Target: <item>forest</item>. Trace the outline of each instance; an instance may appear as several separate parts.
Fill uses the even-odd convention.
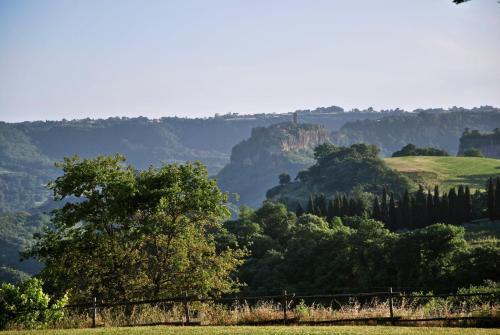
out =
[[[413,197],[406,190],[398,205],[384,188],[381,199],[374,193],[372,209],[366,206],[366,199],[338,196],[333,200],[332,213],[324,209],[326,202],[320,203],[321,196],[311,197],[308,209],[302,213],[291,210],[283,203],[267,201],[257,210],[241,207],[237,220],[228,220],[227,197],[208,176],[206,168],[200,164],[168,164],[161,167],[138,171],[123,163],[125,158],[119,155],[114,157],[101,156],[93,159],[68,158],[58,166],[65,172],[50,185],[58,200],[69,199],[62,208],[54,210],[52,224],[36,235],[36,242],[23,256],[32,257],[46,264],[38,277],[44,281],[47,292],[61,298],[69,292],[70,301],[84,300],[96,295],[105,301],[155,298],[182,294],[219,296],[240,290],[251,294],[269,294],[284,289],[305,292],[329,291],[345,287],[371,288],[378,287],[416,288],[423,290],[455,289],[473,284],[478,285],[487,280],[499,281],[500,272],[495,261],[500,255],[500,249],[495,240],[474,243],[465,237],[465,229],[459,224],[471,221],[475,206],[479,206],[478,215],[492,213],[491,220],[497,219],[500,202],[500,179],[491,183],[484,202],[475,202],[466,186],[441,195],[436,188],[434,196],[419,189]],[[324,144],[316,149],[316,157],[331,162],[325,155],[359,156],[362,152],[371,157],[374,149],[368,146],[340,149]],[[427,210],[436,216],[426,216]]]

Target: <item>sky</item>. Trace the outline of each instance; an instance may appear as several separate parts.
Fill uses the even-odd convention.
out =
[[[500,107],[500,4],[493,0],[474,0],[458,6],[450,0],[285,0],[170,1],[84,0],[0,0],[0,120],[10,122],[122,116],[144,116],[155,118],[166,116],[203,117],[229,113],[279,113],[322,106],[338,105],[347,109],[372,107],[376,109],[399,108],[410,110],[418,108],[491,105]]]

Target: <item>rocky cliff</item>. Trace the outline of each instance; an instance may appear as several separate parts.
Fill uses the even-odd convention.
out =
[[[250,138],[241,142],[232,149],[230,163],[224,167],[217,176],[219,186],[225,191],[239,194],[239,203],[258,207],[265,198],[265,192],[277,183],[280,173],[287,173],[293,178],[301,170],[313,164],[313,148],[329,139],[329,132],[321,126],[308,124],[297,124],[289,122],[276,124],[268,127],[259,127],[252,130]]]

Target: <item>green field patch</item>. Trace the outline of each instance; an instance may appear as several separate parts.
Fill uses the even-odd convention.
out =
[[[487,181],[491,177],[495,177],[500,176],[500,160],[488,158],[468,157],[439,157],[417,156],[406,156],[408,157],[386,158],[385,161],[390,167],[406,175],[416,183],[421,184],[427,188],[431,188],[437,184],[441,186],[443,191],[462,184],[467,184],[473,189],[484,189]]]

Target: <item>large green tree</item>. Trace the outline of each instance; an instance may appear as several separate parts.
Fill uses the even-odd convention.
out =
[[[114,157],[101,156],[94,159],[67,158],[59,165],[65,173],[49,185],[56,199],[67,201],[65,205],[53,213],[52,225],[37,237],[36,243],[29,253],[46,265],[40,275],[48,285],[51,291],[60,294],[69,290],[73,300],[84,300],[94,296],[111,300],[127,300],[141,298],[156,298],[184,294],[215,294],[231,291],[237,284],[230,275],[240,262],[241,251],[229,248],[222,250],[216,249],[215,236],[222,229],[221,222],[229,214],[226,205],[226,195],[219,190],[214,180],[209,180],[206,168],[200,163],[180,165],[171,164],[158,168],[151,167],[144,171],[138,171],[124,164],[125,158],[119,154]]]

